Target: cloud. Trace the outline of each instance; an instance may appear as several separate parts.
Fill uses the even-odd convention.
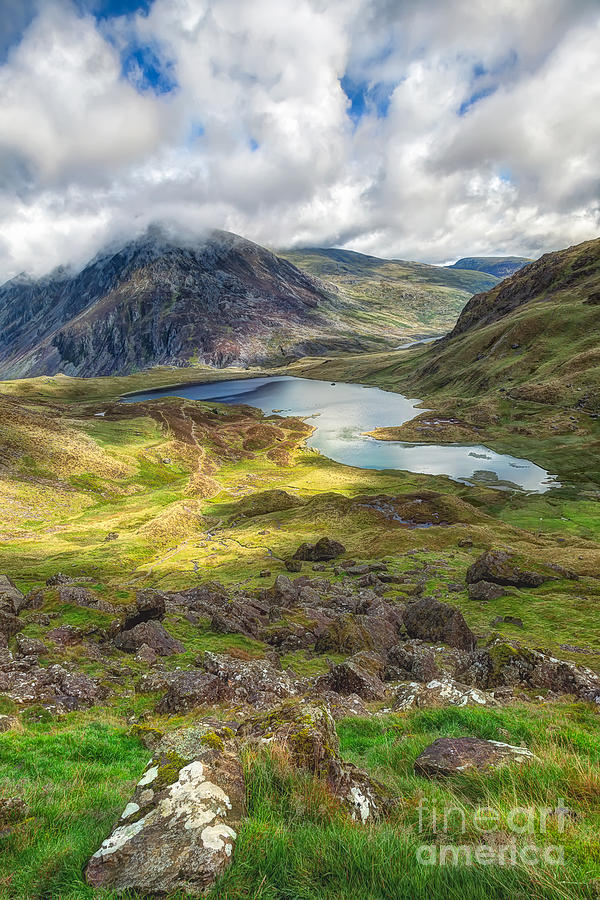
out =
[[[493,7],[485,0],[277,0],[85,0],[48,0],[4,21],[8,48],[0,72],[0,279],[24,269],[40,273],[61,262],[83,262],[111,238],[138,233],[152,220],[165,219],[190,229],[227,228],[270,246],[343,245],[375,254],[442,262],[464,255],[503,253],[532,255],[595,236],[600,229],[599,87],[597,78],[600,14],[596,0],[497,0]]]

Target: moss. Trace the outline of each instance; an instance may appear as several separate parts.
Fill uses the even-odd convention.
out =
[[[202,736],[201,740],[201,744],[212,749],[220,751],[224,750],[225,744],[224,739],[214,732],[209,732]]]
[[[534,655],[530,650],[512,645],[507,642],[501,642],[491,646],[488,651],[490,659],[492,663],[492,670],[494,674],[498,674],[506,667],[516,662],[522,661],[528,663],[534,662]]]
[[[164,732],[152,726],[138,723],[132,726],[131,731],[132,736],[138,738],[146,747],[150,746],[162,738],[164,734]]]
[[[161,754],[158,766],[158,772],[152,784],[153,789],[158,790],[169,785],[174,783],[178,780],[180,771],[189,761],[180,756],[176,751],[171,750]]]

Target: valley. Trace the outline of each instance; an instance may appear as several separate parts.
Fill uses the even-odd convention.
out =
[[[406,349],[297,359],[278,367],[161,366],[127,375],[83,378],[59,374],[4,381],[0,386],[0,680],[0,786],[13,806],[0,806],[0,884],[8,897],[95,898],[154,892],[168,871],[166,896],[283,897],[281,885],[302,885],[307,897],[388,898],[390,872],[379,875],[383,846],[392,861],[395,897],[468,896],[591,897],[597,876],[600,665],[597,612],[600,595],[600,485],[594,334],[598,244],[593,242],[532,266],[469,302],[450,336]],[[568,809],[568,826],[535,836],[542,849],[561,840],[566,866],[423,869],[416,861],[422,800],[470,813],[481,804],[495,808],[506,833],[512,805]],[[160,819],[199,762],[231,793],[232,813],[203,809],[235,846],[232,857],[192,847],[176,819]],[[481,450],[542,467],[535,487],[458,474],[445,464],[437,475],[361,458],[356,446],[393,451],[397,441],[412,443],[419,470],[437,448],[482,464]],[[462,741],[466,734],[489,750],[495,740],[534,755],[528,761],[427,777],[417,761],[439,740]],[[193,853],[203,885],[159,867],[160,853]],[[556,353],[558,330],[569,339],[572,352]],[[109,844],[127,828],[127,854]],[[558,480],[540,489],[549,472]],[[427,844],[440,840],[429,827]],[[351,456],[335,458],[349,444]]]

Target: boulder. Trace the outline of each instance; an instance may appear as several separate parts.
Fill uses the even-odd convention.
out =
[[[380,658],[376,654],[363,651],[358,653],[341,663],[333,667],[329,673],[316,680],[315,689],[329,690],[341,694],[354,694],[364,700],[371,701],[383,699],[387,690],[381,679],[383,672],[383,664]]]
[[[347,654],[355,653],[361,650],[388,649],[397,643],[399,635],[397,623],[376,615],[357,615],[350,613],[346,613],[339,616],[324,629],[315,642],[315,651],[320,652],[331,652]]]
[[[6,575],[2,574],[0,577],[0,611],[17,616],[26,604],[25,597],[22,592],[18,590],[11,579]]]
[[[470,650],[474,648],[476,643],[475,635],[468,627],[460,610],[448,604],[427,597],[408,604],[404,612],[404,625],[409,636],[434,643],[440,642],[456,648]]]
[[[69,670],[60,665],[41,667],[34,661],[27,657],[19,660],[9,660],[0,666],[0,693],[5,693],[14,701],[22,705],[37,704],[55,709],[62,712],[90,706],[107,697],[108,689],[98,681],[80,672]]]
[[[493,706],[497,705],[493,696],[476,688],[460,684],[447,677],[443,677],[426,683],[411,682],[401,685],[397,693],[393,706],[394,711],[417,708],[427,708],[451,706]]]
[[[474,769],[481,771],[492,769],[508,763],[520,765],[531,762],[535,758],[529,749],[495,741],[488,741],[473,737],[439,738],[422,752],[415,762],[414,767],[416,773],[428,777],[450,776]]]
[[[342,555],[347,551],[344,545],[339,542],[327,537],[322,537],[315,544],[305,543],[300,546],[294,554],[294,558],[298,560],[317,562],[329,561]]]
[[[323,779],[331,792],[347,809],[352,819],[362,824],[378,820],[389,808],[391,799],[384,786],[375,781],[367,773],[339,759],[339,744],[333,719],[328,709],[321,705],[313,705],[290,700],[265,715],[251,717],[238,728],[238,736],[253,744],[275,744],[286,748],[293,764]]]
[[[410,679],[411,681],[428,682],[438,677],[440,673],[433,651],[428,647],[421,646],[416,642],[407,642],[393,647],[388,651],[386,664],[384,672],[384,679],[390,681],[398,681]]]
[[[9,612],[5,612],[0,609],[0,634],[2,634],[8,639],[20,631],[24,624],[17,616]]]
[[[470,567],[467,571],[466,578],[467,583],[471,584],[482,581],[521,588],[537,587],[550,580],[552,576],[536,572],[523,570],[516,565],[513,554],[502,550],[490,550],[483,553]]]
[[[9,715],[5,714],[0,714],[0,733],[2,733],[10,730],[16,726],[19,720],[14,716]]]
[[[91,886],[118,892],[129,890],[145,894],[181,893],[195,897],[207,891],[230,864],[237,834],[245,812],[245,788],[242,768],[236,753],[226,748],[222,739],[215,739],[197,747],[194,759],[186,759],[174,751],[156,752],[141,778],[116,827],[89,861],[85,873],[86,880]]]
[[[468,595],[471,600],[482,601],[491,601],[504,596],[506,592],[503,586],[487,581],[480,581],[468,584]]]
[[[15,641],[16,648],[19,654],[26,656],[34,656],[36,657],[47,653],[48,649],[43,642],[35,638],[27,637],[21,634],[17,634]]]
[[[162,657],[182,652],[186,649],[183,644],[171,636],[160,622],[152,620],[140,623],[129,629],[119,632],[114,638],[113,642],[117,648],[127,652],[138,652],[144,644]]]

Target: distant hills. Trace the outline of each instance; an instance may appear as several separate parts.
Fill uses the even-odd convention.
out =
[[[508,256],[504,257],[468,257],[462,258],[447,268],[477,271],[490,274],[500,279],[503,279],[510,276],[533,261],[532,259],[513,256]]]
[[[153,226],[140,238],[107,248],[77,272],[62,267],[40,280],[21,275],[0,287],[0,377],[8,378],[57,373],[86,376],[129,373],[160,364],[272,365],[302,356],[389,349],[408,337],[443,333],[453,326],[468,297],[497,283],[491,274],[372,257],[341,250],[299,250],[279,255],[229,232],[213,231],[196,240],[181,240],[159,226]]]

